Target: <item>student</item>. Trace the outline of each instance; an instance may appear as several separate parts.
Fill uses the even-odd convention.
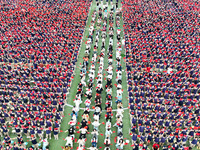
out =
[[[38,144],[35,136],[32,135],[31,138],[32,145],[34,148],[38,148]]]
[[[37,133],[40,139],[43,139],[43,133],[42,129],[44,129],[39,127],[41,126],[37,126],[37,130],[36,128],[37,132]]]
[[[95,120],[94,121],[92,124],[94,129],[98,131],[98,128],[101,124],[100,125],[99,121]]]
[[[65,139],[65,141],[67,141],[65,145],[65,146],[72,147],[73,147],[73,137],[69,136],[68,135]]]
[[[76,132],[73,126],[71,127],[66,131],[64,132],[68,132],[68,136],[72,136],[70,137],[74,138],[74,135]]]
[[[113,132],[109,129],[111,128],[108,128],[105,133],[105,136],[110,138],[110,137],[112,133]]]
[[[97,141],[96,137],[94,137],[91,139],[92,147],[96,147],[97,145]]]
[[[59,130],[58,128],[54,128],[54,136],[55,140],[58,140],[58,136]]]
[[[4,138],[4,139],[6,145],[10,145],[11,143],[11,139],[9,135],[8,137],[7,133]]]
[[[105,147],[109,147],[111,143],[110,140],[109,136],[107,136],[104,141],[104,143]]]
[[[81,132],[79,138],[84,138],[85,140],[87,131],[87,126],[85,126],[85,127],[78,130]]]
[[[88,121],[87,123],[86,119],[83,119],[81,123],[81,127],[79,128],[83,128],[88,126]]]
[[[17,138],[18,142],[20,145],[24,145],[23,137],[20,135],[18,135]]]
[[[85,138],[84,140],[81,136],[81,138],[78,138],[80,139],[76,142],[79,143],[79,149],[83,148],[83,145],[85,145]]]

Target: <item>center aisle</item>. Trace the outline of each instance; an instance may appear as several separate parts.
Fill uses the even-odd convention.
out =
[[[70,91],[68,95],[67,102],[65,108],[65,116],[62,123],[62,130],[66,131],[71,128],[74,128],[76,132],[73,141],[73,149],[90,149],[95,150],[94,138],[93,128],[97,129],[98,137],[96,141],[96,149],[104,149],[106,136],[108,132],[106,130],[106,122],[111,119],[111,125],[110,146],[107,146],[112,150],[121,148],[122,149],[131,150],[131,138],[129,131],[131,127],[130,122],[130,118],[128,106],[128,98],[126,72],[126,68],[124,60],[125,54],[124,46],[122,41],[124,36],[123,29],[123,22],[121,12],[121,0],[116,4],[115,0],[106,2],[106,0],[97,2],[94,0],[91,5],[90,11],[87,24],[80,51],[78,60],[76,66],[75,72]],[[63,138],[62,142],[58,141],[61,145],[57,149],[64,148],[66,143],[68,143],[68,133],[63,132],[59,136],[59,138]],[[98,112],[98,104],[103,109],[101,110],[98,122],[101,124],[96,128],[94,122],[94,112]],[[86,135],[83,135],[80,129],[83,125],[83,116],[88,124],[83,126],[87,129]],[[111,91],[109,92],[105,86],[109,82],[108,78],[111,78]],[[108,93],[111,94],[111,102],[108,106]],[[77,108],[72,108],[77,100],[81,103],[77,105]],[[119,139],[123,139],[121,146],[119,146]],[[86,54],[89,56],[87,61],[88,63],[86,66]],[[79,113],[71,113],[74,109]],[[112,118],[108,118],[107,114],[111,114]],[[119,127],[120,120],[122,120],[121,125],[122,128]],[[120,106],[119,101],[123,102],[121,108]],[[122,98],[119,94],[119,90],[122,94]],[[122,117],[119,118],[120,110]],[[71,119],[73,125],[69,124]],[[88,92],[93,95],[88,96]],[[79,139],[83,137],[85,141]],[[83,148],[79,146],[83,143]],[[119,86],[119,77],[121,81]],[[97,97],[100,92],[100,98]],[[100,55],[104,52],[104,56]],[[99,104],[95,101],[99,100]],[[111,113],[107,112],[111,109]],[[97,91],[102,88],[102,91]],[[106,35],[106,37],[102,36]]]

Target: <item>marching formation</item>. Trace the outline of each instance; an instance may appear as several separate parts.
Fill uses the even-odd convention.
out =
[[[199,34],[200,18],[199,14],[200,10],[200,6],[199,2],[190,0],[143,0],[139,1],[135,0],[124,0],[123,5],[123,17],[125,26],[126,54],[128,86],[132,132],[133,149],[152,147],[155,149],[162,148],[163,150],[172,149],[190,149],[199,145],[200,133],[200,126],[199,122],[200,118],[200,81],[200,38]]]
[[[63,117],[64,107],[71,83],[72,78],[77,57],[88,15],[88,11],[90,6],[90,1],[84,0],[57,1],[51,0],[47,1],[39,0],[29,0],[25,1],[1,1],[0,8],[0,75],[0,136],[3,140],[0,143],[0,149],[21,149],[25,148],[30,149],[40,147],[46,147],[47,139],[51,139],[52,134],[57,141],[61,122]],[[14,134],[16,138],[10,138]],[[17,140],[19,142],[13,142]]]
[[[76,96],[74,102],[74,106],[72,109],[72,120],[68,123],[72,123],[69,130],[67,132],[73,131],[73,135],[69,134],[66,139],[67,141],[65,148],[71,148],[79,150],[88,149],[92,150],[96,150],[103,147],[102,143],[98,141],[98,136],[103,135],[100,130],[99,126],[105,125],[105,130],[104,149],[109,150],[111,144],[115,141],[112,141],[111,136],[113,132],[111,129],[117,126],[117,136],[115,139],[116,145],[116,149],[122,150],[124,145],[127,144],[124,140],[122,129],[123,129],[123,121],[122,123],[124,109],[123,111],[122,96],[123,92],[122,85],[122,78],[121,55],[122,45],[121,41],[120,16],[120,12],[117,8],[117,13],[115,12],[116,7],[112,5],[108,8],[108,3],[104,4],[97,1],[97,8],[93,11],[91,21],[89,28],[89,34],[85,43],[86,44],[85,53],[83,58],[83,62],[80,75],[81,80],[78,86]],[[77,117],[80,112],[80,105],[83,101],[86,107],[82,109],[85,111],[81,114],[82,122],[80,122],[80,126],[76,126],[77,122]],[[78,143],[78,147],[73,147],[74,132],[80,133],[79,137],[74,141]],[[117,93],[117,97],[113,98],[113,81],[116,82]],[[91,140],[90,147],[86,149],[87,134],[91,134]],[[116,114],[114,117],[112,109],[114,99],[117,105]],[[103,119],[101,113],[105,111],[105,117],[106,123],[104,124],[99,121]],[[114,47],[114,32],[116,32],[117,38],[117,43]],[[112,68],[116,68],[116,80],[113,80],[113,74],[115,73]],[[112,117],[116,118],[116,123],[112,125]],[[105,107],[106,108],[102,107],[102,102],[105,102]],[[116,67],[112,66],[114,65],[113,61],[116,61]],[[104,70],[108,71],[107,72],[107,77],[104,73]],[[104,62],[108,63],[106,69]],[[92,129],[88,129],[91,124]],[[112,57],[116,54],[116,58]],[[105,92],[105,100],[103,96]],[[90,117],[93,111],[92,118]],[[104,83],[106,79],[105,88]],[[115,29],[117,26],[117,30]],[[107,39],[109,39],[107,43]],[[116,50],[114,49],[116,46]]]
[[[66,150],[72,149],[83,150],[87,149],[96,150],[103,148],[105,150],[115,149],[119,150],[158,149],[166,150],[171,149],[176,150],[195,149],[200,146],[200,33],[200,4],[198,0],[95,0],[58,0],[2,0],[0,4],[0,137],[0,150],[25,150],[40,149],[45,150],[59,148]],[[71,106],[71,109],[64,109]],[[65,115],[70,112],[68,117]]]

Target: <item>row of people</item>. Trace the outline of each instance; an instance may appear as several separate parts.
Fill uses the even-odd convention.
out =
[[[98,70],[98,75],[96,79],[96,87],[95,104],[95,110],[93,116],[94,121],[92,123],[93,127],[91,143],[92,143],[92,146],[89,148],[87,149],[93,150],[97,150],[98,135],[100,134],[99,131],[99,126],[101,125],[100,120],[102,109],[102,105],[101,107],[102,101],[103,81],[104,60],[105,54],[105,41],[106,37],[107,19],[107,6],[106,8],[104,4],[102,10],[102,6],[99,6],[98,14],[99,14],[97,22],[97,32],[99,32],[101,33],[100,36],[96,38],[96,46],[98,49],[98,43],[101,37],[102,41],[102,43],[100,55],[98,55],[98,61],[99,65]],[[102,28],[104,29],[100,32],[100,29]],[[100,15],[103,13],[104,13],[104,15]]]
[[[101,35],[100,36],[100,31],[97,30],[96,33],[94,28],[92,28],[90,34],[88,35],[92,37],[96,40],[92,41],[94,42],[94,44],[92,56],[92,61],[89,63],[91,64],[88,77],[89,77],[88,82],[88,86],[86,89],[86,94],[85,107],[89,109],[90,109],[93,98],[92,96],[92,92],[95,91],[94,86],[95,76],[96,70],[97,64],[98,59],[97,61],[98,51],[97,53],[99,38]],[[94,121],[91,119],[89,121],[89,111],[88,113],[88,117],[85,118],[87,122],[92,121],[93,131],[91,132],[92,136],[91,141],[92,146],[86,149],[95,150],[97,150],[98,134],[98,127],[100,124],[98,119],[101,111],[99,107],[95,105],[95,108],[93,105],[94,111],[94,112],[93,118],[95,118]],[[99,15],[99,11],[97,11],[97,15],[98,14],[96,18],[93,18],[94,23],[96,23],[97,21],[96,27],[99,28],[101,27],[101,24],[98,22],[101,22],[101,18]],[[94,37],[92,36],[95,32],[96,34]],[[97,103],[96,101],[95,99],[95,103]],[[84,114],[82,117],[84,118]]]
[[[122,129],[123,129],[123,112],[124,112],[123,108],[122,93],[123,95],[122,82],[122,73],[121,54],[122,48],[121,35],[120,20],[121,22],[120,14],[120,10],[116,10],[116,21],[115,25],[117,29],[116,33],[117,39],[116,56],[116,62],[117,60],[116,69],[117,67],[116,71],[117,75],[116,77],[117,93],[116,101],[117,107],[116,119],[117,118],[116,122],[114,126],[116,126],[118,130],[117,133],[117,139],[116,148],[119,150],[123,150],[123,146],[126,144],[128,144],[124,141]]]
[[[72,110],[72,114],[75,116],[76,120],[74,124],[73,123],[73,127],[71,126],[68,131],[69,133],[65,140],[67,140],[67,142],[65,146],[65,148],[72,148],[73,141],[74,137],[75,130],[75,126],[77,122],[78,113],[80,108],[81,107],[79,107],[83,100],[83,96],[86,96],[87,99],[84,102],[85,106],[84,111],[82,115],[82,119],[80,128],[77,126],[79,130],[80,134],[79,138],[77,142],[79,144],[77,148],[78,150],[82,150],[85,149],[86,134],[88,133],[88,129],[89,129],[88,123],[90,119],[89,117],[91,101],[92,99],[92,94],[93,86],[95,75],[95,68],[97,53],[96,49],[94,47],[94,51],[91,51],[92,47],[91,46],[93,43],[93,37],[94,31],[95,21],[97,14],[96,10],[95,10],[92,15],[92,19],[91,24],[89,30],[89,35],[86,42],[86,46],[85,55],[83,58],[83,64],[81,70],[80,76],[81,80],[79,84],[74,102],[75,104],[74,108]],[[92,57],[91,65],[89,68],[89,57],[91,52],[93,52]],[[86,87],[86,91],[87,92],[83,93],[83,88]],[[84,81],[86,80],[86,76],[87,74],[89,78],[88,81]],[[96,34],[96,37],[100,35]],[[88,82],[88,85],[85,83]],[[89,71],[86,70],[90,69],[89,70]]]
[[[106,112],[105,118],[106,120],[106,125],[105,138],[104,142],[105,148],[105,150],[109,150],[110,149],[111,141],[111,136],[112,132],[111,128],[112,128],[111,120],[113,116],[112,105],[112,100],[113,96],[112,91],[112,86],[113,68],[113,38],[114,30],[112,26],[113,26],[114,19],[113,16],[113,11],[111,8],[109,18],[109,45],[107,51],[108,60],[107,75],[107,82],[105,86],[106,94],[106,104],[105,102],[106,108],[105,106]]]

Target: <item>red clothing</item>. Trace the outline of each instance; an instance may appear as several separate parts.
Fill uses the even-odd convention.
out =
[[[156,143],[154,144],[153,145],[154,150],[160,149],[159,148],[159,144]]]

